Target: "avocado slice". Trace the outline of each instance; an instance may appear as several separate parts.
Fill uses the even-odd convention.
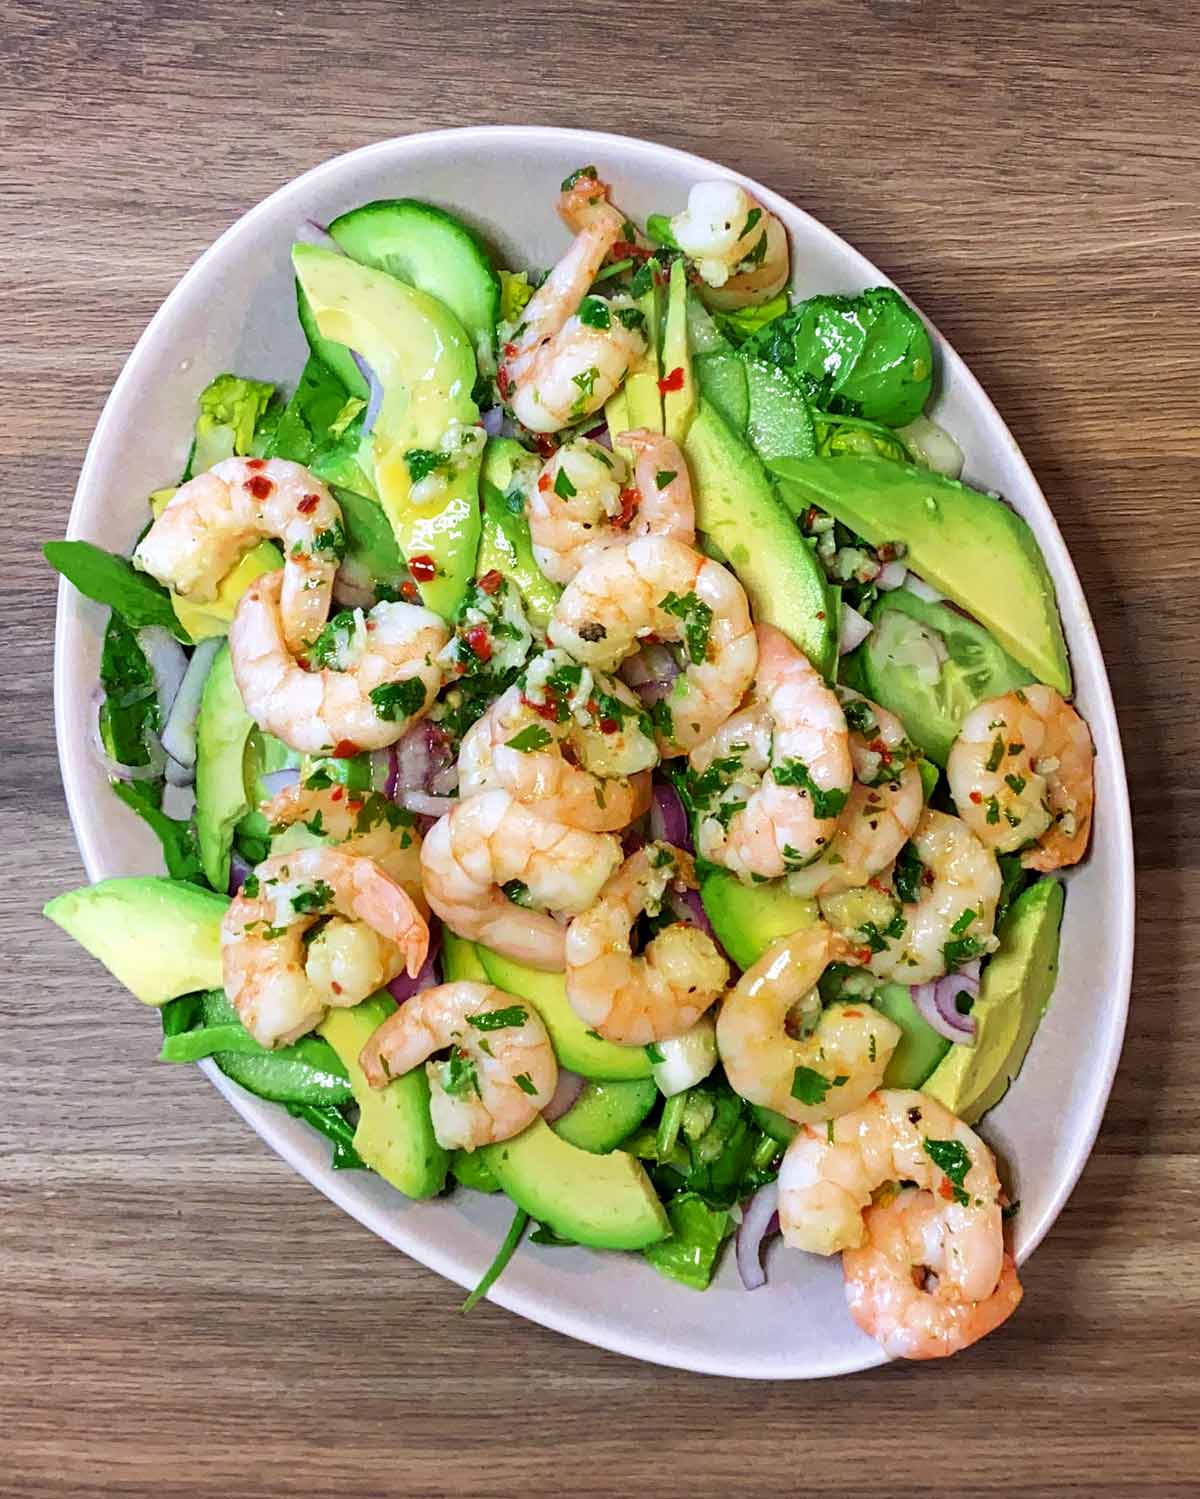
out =
[[[633,463],[633,455],[629,448],[618,442],[618,436],[633,428],[629,416],[629,405],[624,384],[613,393],[605,404],[604,412],[609,438],[614,450],[628,463]]]
[[[793,895],[784,880],[755,884],[744,884],[728,870],[708,867],[701,878],[700,893],[703,905],[719,941],[734,962],[744,970],[750,968],[774,942],[793,932],[813,925],[820,919],[817,900]]]
[[[627,376],[624,387],[626,398],[629,430],[643,428],[660,433],[664,431],[663,402],[660,384],[659,354],[663,317],[663,297],[657,278],[658,262],[653,260],[646,263],[656,272],[647,291],[634,300],[645,319],[647,347],[641,362]]]
[[[142,1002],[156,1007],[184,994],[220,988],[223,982],[220,946],[220,923],[229,903],[228,898],[184,881],[149,876],[111,879],[56,897],[45,906],[43,913],[77,941]]]
[[[776,367],[747,357],[744,361],[748,398],[747,436],[758,455],[764,462],[783,456],[808,456],[816,451],[816,430],[809,404],[788,377]]]
[[[671,265],[668,288],[668,303],[662,343],[662,364],[665,378],[678,369],[682,371],[682,385],[678,390],[666,389],[663,394],[664,433],[678,444],[682,444],[696,412],[697,398],[696,378],[692,363],[688,338],[686,273],[683,260],[677,257]]]
[[[861,648],[865,695],[900,717],[908,736],[938,765],[944,767],[965,715],[979,702],[1011,691],[1033,681],[1033,675],[1006,653],[981,626],[946,605],[925,601],[905,588],[883,594],[869,615],[875,628]],[[925,636],[933,635],[938,655],[945,655],[934,683],[926,683],[918,666],[909,662],[905,654]]]
[[[507,993],[526,1000],[537,1010],[550,1035],[559,1064],[586,1077],[603,1081],[623,1081],[650,1077],[652,1065],[645,1049],[639,1046],[621,1046],[605,1040],[589,1030],[571,1007],[566,997],[564,976],[560,973],[543,973],[506,957],[478,944],[477,953],[490,982]]]
[[[603,1155],[592,1154],[563,1139],[540,1118],[513,1139],[483,1148],[480,1153],[505,1193],[520,1207],[563,1238],[598,1248],[636,1250],[658,1241],[670,1232],[669,1220],[640,1161],[619,1149]]]
[[[913,571],[982,622],[1017,661],[1067,697],[1071,691],[1071,674],[1052,581],[1037,543],[1027,523],[1002,502],[956,481],[911,465],[863,456],[778,458],[769,465],[787,505],[796,516],[813,504],[827,511],[872,545],[904,541]]]
[[[434,1136],[429,1103],[429,1086],[424,1067],[417,1067],[378,1090],[369,1086],[357,1059],[370,1036],[398,1007],[385,991],[351,1008],[329,1010],[316,1030],[333,1047],[346,1070],[360,1112],[353,1143],[362,1161],[409,1198],[424,1199],[436,1195],[444,1186],[450,1157]]]
[[[476,944],[460,937],[443,924],[442,933],[442,945],[439,963],[443,980],[448,983],[463,981],[486,983],[492,982],[482,964]]]
[[[756,621],[775,625],[799,647],[826,678],[831,678],[837,659],[836,624],[821,563],[775,492],[758,457],[734,434],[703,394],[683,446],[692,474],[697,528],[715,541],[746,590]]]
[[[438,574],[421,588],[426,605],[449,619],[463,598],[473,570],[479,538],[478,460],[454,464],[437,498],[419,507],[411,502],[413,483],[405,456],[416,449],[436,453],[451,422],[474,426],[479,411],[471,397],[476,372],[472,346],[460,323],[444,304],[386,274],[336,253],[297,243],[291,257],[322,336],[354,348],[371,367],[383,387],[383,398],[372,432],[364,440],[362,452],[405,559],[431,557]]]
[[[507,497],[517,462],[529,455],[514,439],[495,438],[489,440],[485,448],[480,481],[482,513],[482,528],[476,570],[478,578],[494,568],[517,585],[529,620],[545,630],[562,589],[543,575],[534,558],[528,522],[523,508],[518,511],[510,507]]]
[[[216,890],[225,891],[229,886],[231,852],[235,827],[250,810],[245,773],[246,749],[254,722],[245,709],[235,679],[228,645],[223,645],[215,659],[206,678],[197,719],[196,809],[195,817],[200,857],[205,876]]]
[[[974,1045],[955,1044],[922,1088],[968,1123],[974,1123],[1003,1097],[1021,1066],[1054,989],[1058,968],[1060,930],[1065,898],[1062,882],[1047,877],[1026,888],[1014,901],[998,930],[999,946],[983,970],[979,994],[972,1011],[977,1026]]]

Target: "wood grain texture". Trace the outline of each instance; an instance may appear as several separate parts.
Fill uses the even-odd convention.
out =
[[[6,495],[0,835],[4,939],[0,1392],[0,1491],[7,1495],[759,1495],[773,1493],[1184,1495],[1198,1492],[1197,1116],[1200,1111],[1200,865],[1190,821],[1200,809],[1195,747],[1200,669],[1196,608],[1200,249],[1200,46],[1193,8],[1170,0],[1090,5],[832,0],[832,4],[560,3],[258,5],[242,0],[0,0],[0,349],[0,462]],[[1062,1218],[1026,1270],[1026,1304],[1005,1331],[940,1368],[889,1368],[817,1387],[751,1386],[655,1369],[575,1344],[486,1305],[460,1319],[457,1290],[379,1243],[298,1179],[241,1124],[198,1072],[154,1067],[155,1027],[37,914],[44,899],[82,878],[53,758],[50,685],[54,588],[35,546],[62,531],[82,454],[108,389],[146,321],[188,265],[238,214],[295,174],[338,151],[398,133],[484,119],[617,129],[702,151],[767,181],[834,227],[886,269],[940,325],[996,400],[1041,479],[1076,558],[1108,657],[1129,757],[1140,862],[1138,962],[1130,1038],[1095,1155]]]

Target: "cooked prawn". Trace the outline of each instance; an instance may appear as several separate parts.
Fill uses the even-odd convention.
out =
[[[455,933],[543,971],[563,971],[565,930],[548,911],[574,915],[587,909],[621,859],[621,845],[614,836],[565,827],[514,799],[508,791],[497,789],[470,796],[441,818],[426,835],[421,858],[423,885],[430,905]],[[535,909],[517,903],[504,890],[515,882]]]
[[[247,1030],[267,1048],[294,1040],[313,1028],[329,1006],[353,1006],[405,970],[414,977],[425,961],[429,939],[428,924],[409,893],[370,859],[330,848],[309,848],[276,855],[259,865],[230,903],[221,923],[221,945],[224,988]],[[320,974],[331,982],[319,983],[317,972],[309,970],[303,937],[312,924],[330,914],[367,927],[378,940],[340,955],[329,952]]]
[[[669,535],[694,546],[695,520],[689,473],[682,453],[671,439],[643,428],[621,433],[617,440],[635,453],[635,485],[629,485],[629,468],[620,454],[582,438],[565,444],[549,459],[529,496],[528,513],[535,557],[544,573],[559,584],[571,581],[595,546],[624,543],[638,536]]]
[[[944,1204],[927,1191],[903,1190],[891,1201],[867,1208],[864,1216],[865,1246],[844,1251],[842,1260],[848,1306],[857,1324],[893,1357],[923,1359],[948,1356],[970,1345],[1000,1326],[1020,1304],[1023,1293],[1012,1257],[1004,1252],[998,1279],[991,1291],[980,1296],[965,1295],[955,1278],[957,1245]]]
[[[820,855],[834,835],[852,784],[852,766],[845,715],[836,697],[800,650],[774,626],[757,626],[758,664],[751,702],[690,753],[692,770],[712,785],[706,796],[711,811],[700,822],[697,845],[702,856],[726,866],[744,880],[778,877]]]
[[[414,816],[376,791],[363,796],[349,791],[343,786],[311,787],[299,781],[285,788],[260,807],[273,833],[273,852],[282,853],[294,848],[327,845],[336,846],[344,853],[370,858],[410,893],[420,908],[425,905],[420,872],[420,839]]]
[[[977,1301],[991,1294],[1000,1276],[1003,1256],[1000,1186],[993,1154],[977,1134],[937,1101],[915,1090],[882,1089],[871,1094],[859,1107],[818,1128],[806,1123],[786,1150],[779,1173],[779,1213],[784,1240],[793,1247],[825,1255],[862,1246],[868,1240],[863,1215],[877,1189],[890,1182],[910,1182],[933,1193],[944,1215],[946,1276],[963,1296]]]
[[[819,896],[821,909],[827,920],[853,943],[869,945],[862,955],[873,974],[908,985],[924,983],[995,949],[994,924],[1002,877],[995,857],[959,818],[926,807],[910,840],[921,867],[917,900],[905,904],[878,881],[866,890]]]
[[[680,1035],[690,1029],[724,989],[730,970],[711,937],[697,928],[682,922],[663,927],[639,956],[633,956],[631,931],[641,913],[658,914],[668,886],[678,889],[696,888],[691,856],[665,843],[651,843],[634,852],[605,886],[595,904],[572,921],[567,931],[565,950],[567,998],[576,1014],[605,1039],[625,1045],[642,1045]]]
[[[652,634],[662,641],[680,642],[687,660],[669,695],[655,706],[659,745],[664,756],[685,753],[712,734],[737,707],[754,674],[759,650],[744,589],[730,571],[673,537],[653,536],[635,539],[626,546],[604,550],[589,559],[561,595],[548,628],[548,640],[588,667],[611,672]]]
[[[1000,854],[1025,849],[1021,862],[1030,869],[1048,871],[1079,862],[1087,849],[1094,799],[1093,746],[1088,726],[1076,711],[1052,687],[1036,684],[977,704],[965,718],[947,761],[947,779],[959,814],[984,845]]]
[[[618,831],[648,810],[650,799],[650,767],[659,760],[654,739],[642,731],[625,732],[624,717],[637,722],[642,715],[637,699],[626,686],[611,681],[602,693],[603,706],[592,695],[589,680],[582,710],[592,725],[608,725],[611,736],[622,735],[629,744],[640,740],[641,752],[634,760],[632,773],[611,777],[595,774],[585,766],[579,721],[569,711],[564,719],[527,698],[524,687],[516,683],[500,696],[464,736],[459,751],[459,793],[463,798],[497,786],[507,790],[519,801],[535,805],[541,815],[574,828],[599,832]],[[595,726],[592,733],[605,737],[601,728]],[[574,667],[581,675],[587,668]]]
[[[135,549],[133,562],[179,594],[201,604],[215,598],[221,581],[246,551],[265,537],[281,540],[285,556],[280,607],[283,634],[290,651],[299,652],[323,628],[330,609],[333,585],[344,541],[341,510],[324,484],[299,464],[281,459],[230,457],[179,487]]]
[[[553,432],[599,409],[619,386],[630,368],[646,349],[645,320],[629,297],[588,297],[588,291],[606,255],[622,235],[624,216],[607,201],[607,186],[594,176],[581,175],[560,199],[560,212],[567,221],[580,224],[575,240],[528,303],[511,339],[504,344],[497,385],[518,420],[532,432]],[[586,323],[579,312],[587,297]]]
[[[762,302],[779,293],[787,282],[790,268],[787,236],[781,222],[738,184],[726,179],[695,184],[690,191],[687,207],[670,220],[672,233],[681,250],[692,260],[707,289],[704,300],[717,307],[731,309]]]
[[[787,877],[789,889],[802,897],[829,894],[860,887],[891,864],[914,832],[924,806],[924,791],[914,749],[898,717],[847,687],[836,688],[849,725],[849,744],[855,779],[832,840],[817,861]]]
[[[450,1047],[449,1060],[426,1062],[434,1136],[443,1148],[472,1150],[513,1137],[532,1123],[554,1094],[559,1073],[555,1054],[541,1018],[532,1008],[500,990],[484,983],[461,981],[427,989],[411,997],[375,1030],[359,1056],[362,1069],[372,1088],[382,1088],[439,1051]]]
[[[849,954],[849,945],[823,923],[781,937],[741,978],[723,1001],[717,1024],[717,1046],[732,1088],[749,1101],[772,1109],[799,1123],[828,1119],[851,1111],[878,1087],[902,1032],[896,1024],[866,1003],[836,1004],[822,1010],[815,988],[827,965]],[[800,1040],[789,1027],[796,1007],[816,1013],[815,1028]]]
[[[451,637],[442,617],[420,606],[391,602],[379,603],[365,617],[360,610],[334,617],[315,644],[322,645],[328,632],[333,639],[324,656],[338,664],[309,671],[289,648],[283,632],[280,603],[281,573],[271,572],[253,581],[240,602],[228,637],[233,669],[245,707],[258,724],[299,752],[347,755],[386,746],[400,739],[412,722],[428,709],[444,678],[436,657]]]

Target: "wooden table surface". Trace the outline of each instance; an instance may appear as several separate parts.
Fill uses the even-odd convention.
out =
[[[5,985],[0,1244],[0,1492],[16,1495],[716,1494],[1195,1494],[1200,1483],[1197,1255],[1200,869],[1187,819],[1200,811],[1196,745],[1200,644],[1196,616],[1200,249],[1200,45],[1192,7],[1165,0],[1114,5],[871,3],[572,5],[248,4],[246,0],[1,0],[0,462],[6,495],[5,682],[0,694]],[[1139,946],[1130,1037],[1097,1149],[1061,1220],[1025,1271],[1026,1303],[1005,1331],[943,1366],[887,1368],[817,1387],[734,1383],[644,1366],[567,1340],[487,1305],[461,1319],[457,1289],[387,1248],[307,1186],[241,1124],[198,1071],[153,1066],[157,1027],[38,913],[45,898],[83,879],[54,760],[50,678],[54,587],[36,544],[62,532],[83,450],[109,388],[145,322],[196,255],[256,200],[324,157],[393,134],[489,119],[603,127],[697,149],[773,184],[872,256],[940,325],[993,395],[1040,477],[1078,563],[1110,665],[1130,764],[1139,854]]]

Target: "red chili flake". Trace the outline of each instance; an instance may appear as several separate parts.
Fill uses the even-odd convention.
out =
[[[819,620],[823,620],[827,617],[825,611],[818,611],[815,617]]]
[[[333,992],[340,995],[343,991],[342,986],[337,981],[331,980],[330,982],[330,986]]]
[[[816,506],[810,506],[805,514],[804,523],[805,527],[811,529],[816,520],[818,512]]]
[[[873,955],[870,947],[865,946],[852,952],[860,964],[867,964]]]
[[[878,878],[872,878],[867,882],[869,887],[883,894],[889,894],[886,888]]]
[[[486,626],[482,624],[477,624],[470,627],[465,633],[464,638],[468,647],[480,662],[490,661],[493,652],[492,643]]]
[[[983,800],[982,793],[978,791],[973,791],[969,793],[969,798],[971,802],[977,805],[982,803]]]
[[[651,247],[641,246],[626,240],[619,240],[613,243],[609,256],[610,263],[626,259],[649,259],[655,252]]]
[[[352,812],[356,813],[362,810],[364,803],[363,799],[355,797],[347,800],[347,809]]]
[[[641,501],[640,491],[632,487],[625,487],[620,490],[619,497],[621,508],[619,512],[613,519],[613,525],[619,529],[627,529],[632,523],[637,514]]]
[[[517,346],[515,342],[510,341],[503,346],[503,354],[506,359],[511,359],[517,354]]]
[[[427,555],[419,555],[409,559],[409,568],[414,578],[419,582],[429,582],[437,577],[437,565],[433,558]]]
[[[544,492],[550,489],[551,485],[551,480],[548,473],[543,472],[539,477],[537,482],[537,486],[540,491]]]
[[[256,499],[262,501],[267,499],[274,491],[276,485],[264,474],[254,474],[244,482],[244,489]]]
[[[556,703],[553,699],[553,694],[548,693],[546,701],[541,703],[534,702],[523,694],[521,700],[523,705],[543,718],[556,722],[558,716]]]
[[[601,732],[605,734],[616,733],[620,726],[618,720],[610,717],[604,717],[598,720],[598,726]]]
[[[507,368],[502,364],[497,371],[497,387],[502,400],[507,400],[510,392],[511,383],[509,374]]]
[[[360,752],[359,746],[351,740],[340,740],[335,745],[332,753],[334,758],[351,758],[357,756]]]
[[[503,576],[496,568],[487,572],[478,579],[478,585],[483,592],[489,595],[494,595],[503,584]]]
[[[345,795],[344,787],[336,786],[331,790],[331,800],[335,802],[341,801]]]
[[[420,594],[414,582],[410,580],[406,580],[401,584],[400,591],[403,598],[411,602],[419,604],[421,600]]]
[[[665,377],[657,382],[660,393],[664,394],[676,392],[682,390],[685,378],[682,366],[678,366]]]
[[[259,471],[265,468],[266,461],[261,458],[252,458],[246,460],[246,467],[253,471]]]
[[[318,494],[310,494],[303,497],[297,506],[297,510],[302,514],[308,515],[312,513],[317,507],[320,502]]]
[[[560,445],[557,439],[552,434],[540,433],[534,435],[534,442],[537,452],[545,459],[552,457]]]
[[[842,1011],[843,1016],[846,1018],[862,1018],[862,1012],[854,1009],[847,1008]]]
[[[939,1195],[948,1200],[953,1200],[954,1196],[954,1189],[949,1179],[943,1178],[938,1188]]]

